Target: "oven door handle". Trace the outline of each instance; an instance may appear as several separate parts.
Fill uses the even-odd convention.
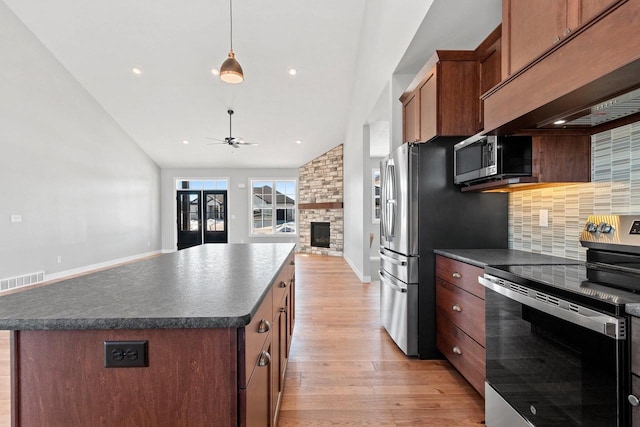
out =
[[[545,301],[546,294],[515,284],[518,290],[517,292],[496,282],[500,282],[505,283],[508,287],[511,282],[485,274],[485,276],[478,277],[478,282],[485,287],[515,301],[558,318],[559,318],[617,340],[626,340],[626,323],[625,319],[610,316],[585,307],[553,297],[554,303],[550,303]]]

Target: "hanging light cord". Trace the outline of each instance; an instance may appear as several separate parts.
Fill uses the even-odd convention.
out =
[[[233,47],[232,38],[233,30],[232,11],[232,0],[229,0],[230,4],[230,50],[233,51]]]

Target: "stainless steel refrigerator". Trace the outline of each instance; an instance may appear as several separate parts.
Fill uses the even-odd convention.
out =
[[[463,193],[453,182],[453,145],[463,138],[440,138],[424,144],[404,144],[388,155],[381,163],[380,278],[381,282],[380,297],[381,320],[388,333],[405,354],[425,359],[442,358],[435,345],[435,249],[490,248],[506,248],[508,244],[508,195],[503,193]]]

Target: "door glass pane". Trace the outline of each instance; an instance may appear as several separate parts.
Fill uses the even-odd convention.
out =
[[[179,197],[179,216],[178,221],[179,227],[179,231],[199,231],[199,218],[198,211],[199,199],[198,195],[192,194],[181,194]]]
[[[220,194],[208,194],[207,197],[206,216],[207,222],[207,231],[224,231],[224,220],[225,216],[224,205],[224,195]]]

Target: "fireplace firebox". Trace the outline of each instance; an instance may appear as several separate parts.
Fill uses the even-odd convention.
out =
[[[311,246],[313,247],[330,248],[330,222],[311,222]]]

